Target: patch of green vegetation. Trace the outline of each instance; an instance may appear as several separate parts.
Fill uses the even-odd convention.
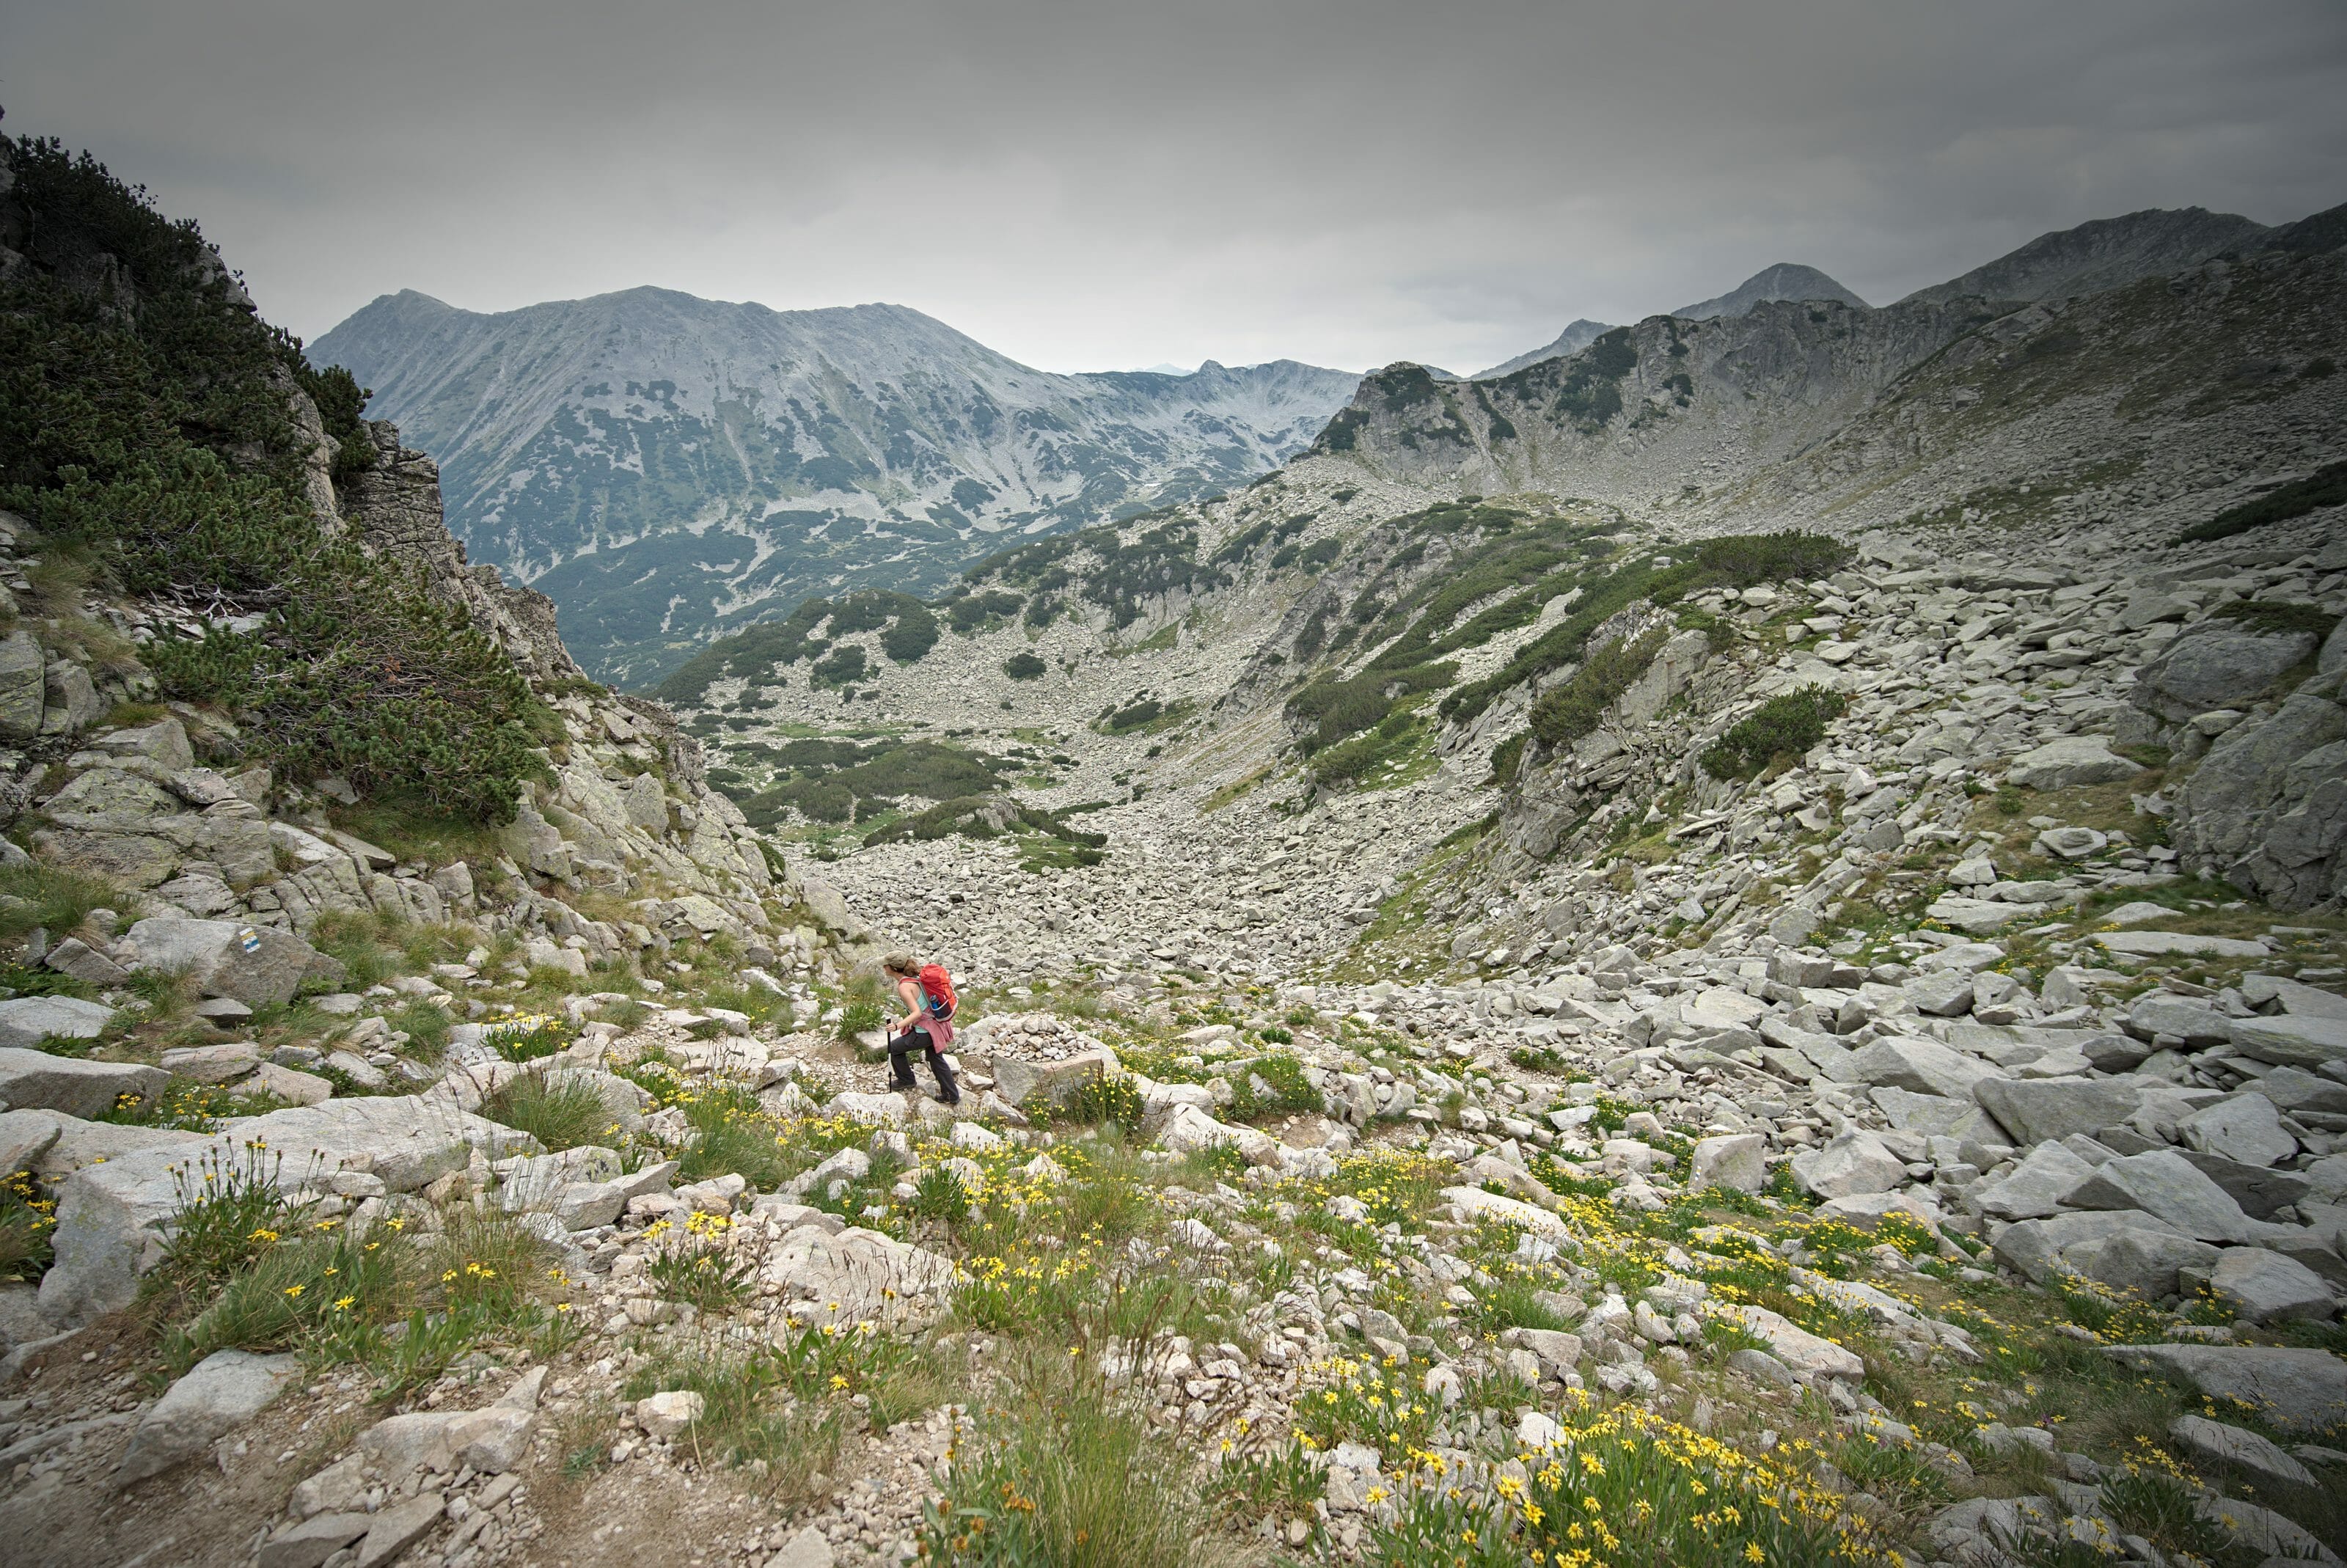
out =
[[[1108,844],[1108,835],[1075,828],[1065,820],[1066,814],[1051,812],[998,795],[946,801],[928,810],[899,818],[872,832],[863,840],[867,845],[891,842],[930,841],[950,835],[988,838],[1009,833],[1058,840],[1073,852],[1091,852],[1090,860],[1068,854],[1068,864],[1097,864],[1099,851]]]
[[[1185,698],[1168,704],[1154,697],[1144,697],[1121,709],[1105,710],[1096,721],[1094,727],[1105,733],[1115,735],[1159,733],[1178,723],[1194,710],[1194,702]]]
[[[1456,678],[1457,665],[1446,661],[1396,670],[1374,668],[1348,680],[1318,680],[1300,689],[1289,698],[1285,709],[1289,721],[1312,726],[1298,744],[1307,756],[1384,723],[1406,698],[1440,689]]]
[[[1430,753],[1434,736],[1409,709],[1395,709],[1367,733],[1312,752],[1308,766],[1314,780],[1324,787],[1355,784],[1387,785],[1401,781],[1390,774],[1409,772],[1411,761]]]
[[[2312,635],[2319,642],[2328,637],[2341,619],[2314,604],[2265,600],[2235,600],[2219,606],[2210,612],[2211,618],[2235,621],[2261,635]]]
[[[1725,536],[1702,542],[1692,559],[1660,567],[1653,551],[1620,563],[1613,571],[1586,584],[1583,596],[1568,618],[1520,651],[1501,671],[1452,692],[1441,705],[1444,718],[1462,724],[1480,715],[1500,695],[1523,682],[1579,659],[1589,637],[1610,618],[1638,599],[1668,605],[1713,587],[1749,587],[1762,582],[1812,579],[1829,575],[1849,560],[1853,548],[1828,536],[1788,532],[1765,535]]]
[[[1617,327],[1601,335],[1567,363],[1565,373],[1558,386],[1552,411],[1588,434],[1599,430],[1623,408],[1619,382],[1636,365],[1638,355],[1628,327]]]
[[[1754,778],[1778,756],[1804,753],[1823,738],[1827,723],[1845,711],[1846,700],[1839,694],[1815,686],[1775,697],[1726,732],[1700,758],[1702,767],[1715,778]]]
[[[786,617],[760,623],[709,645],[662,681],[653,693],[672,704],[692,705],[704,702],[709,686],[721,679],[741,677],[754,684],[802,659],[814,660],[817,685],[843,686],[866,678],[866,660],[860,647],[838,649],[823,657],[839,637],[878,630],[881,651],[895,663],[915,664],[935,646],[941,630],[935,612],[917,598],[893,590],[873,589],[848,594],[835,601],[813,598],[799,604]],[[957,630],[970,630],[987,618],[986,607],[971,612],[968,627],[956,607],[947,610]]]
[[[1021,651],[1004,661],[1001,667],[1005,674],[1016,681],[1030,681],[1040,678],[1047,671],[1049,667],[1045,661],[1030,651]]]
[[[1112,630],[1120,630],[1141,619],[1147,603],[1180,590],[1197,595],[1231,580],[1222,567],[1197,559],[1195,523],[1161,512],[1145,513],[1122,524],[1107,524],[1019,545],[979,561],[965,576],[972,590],[991,580],[1026,590],[1030,597],[1026,620],[1031,626],[1047,623],[1056,597],[1069,589],[1107,611]],[[1143,523],[1153,523],[1127,542],[1121,529]]]
[[[311,512],[304,489],[305,451],[283,389],[306,381],[326,402],[333,424],[354,437],[342,467],[346,481],[364,468],[355,382],[308,366],[298,341],[252,314],[192,223],[172,223],[87,155],[75,159],[56,141],[25,138],[14,142],[15,199],[30,212],[29,262],[0,287],[0,505],[25,516],[44,538],[43,557],[82,551],[109,587],[204,600],[266,615],[260,630],[153,641],[138,651],[169,696],[217,704],[237,714],[241,747],[300,779],[337,773],[364,791],[403,787],[470,816],[508,819],[532,771],[534,700],[510,660],[395,555],[368,553],[354,532],[329,532]]]
[[[2226,508],[2204,522],[2187,528],[2178,536],[2178,544],[2229,538],[2265,525],[2299,517],[2321,507],[2347,505],[2347,461],[2325,465],[2306,478],[2278,487],[2251,500]]]
[[[1567,744],[1593,732],[1612,704],[1646,671],[1666,637],[1657,629],[1634,639],[1621,638],[1591,653],[1572,678],[1543,693],[1533,707],[1530,718],[1532,733],[1548,745]]]
[[[993,793],[1017,763],[938,742],[856,741],[813,737],[788,741],[779,746],[751,741],[728,748],[735,758],[766,764],[774,771],[774,780],[762,790],[748,792],[740,783],[719,783],[741,805],[750,826],[764,828],[782,823],[794,811],[813,823],[839,823],[869,819],[911,797],[938,802]]]

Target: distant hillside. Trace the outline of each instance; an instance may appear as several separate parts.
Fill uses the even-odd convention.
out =
[[[1762,270],[1724,295],[1681,307],[1669,313],[1680,318],[1696,321],[1744,315],[1758,304],[1785,301],[1831,301],[1865,309],[1867,302],[1823,272],[1804,265],[1781,261]]]
[[[1943,301],[1971,294],[1994,300],[2055,299],[2097,292],[2148,276],[2168,273],[2254,242],[2267,232],[2261,225],[2236,214],[2212,213],[2197,207],[2178,210],[2148,210],[2042,235],[2007,254],[1941,284],[1913,292],[1903,302]]]
[[[1358,376],[1284,361],[1232,370],[1209,361],[1194,373],[1045,374],[1018,364],[920,313],[893,304],[789,313],[646,288],[485,316],[410,292],[377,299],[311,345],[313,363],[346,364],[375,394],[372,407],[440,463],[451,526],[473,553],[555,598],[572,651],[599,678],[645,685],[713,637],[807,599],[867,587],[926,593],[1010,538],[1070,528],[1245,483],[1304,447],[1350,395]]]

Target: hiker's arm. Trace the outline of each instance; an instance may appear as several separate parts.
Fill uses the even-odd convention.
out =
[[[910,1009],[898,1022],[897,1032],[902,1033],[913,1028],[921,1011],[917,982],[909,979],[898,978],[897,984],[899,999]]]

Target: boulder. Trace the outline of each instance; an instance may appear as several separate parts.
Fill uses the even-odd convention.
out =
[[[2252,1245],[2225,1250],[2210,1272],[2209,1289],[2213,1296],[2242,1317],[2258,1323],[2293,1319],[2329,1319],[2337,1309],[2329,1288],[2321,1276],[2294,1258]]]
[[[2250,1218],[2267,1221],[2283,1205],[2295,1205],[2310,1196],[2314,1184],[2308,1177],[2295,1171],[2250,1165],[2188,1146],[2176,1151],[2229,1194]]]
[[[36,738],[41,732],[45,703],[46,659],[38,640],[29,631],[18,630],[0,639],[0,741],[21,742]]]
[[[65,996],[30,996],[0,999],[0,1049],[28,1050],[46,1039],[97,1040],[118,1009],[97,1003]],[[0,1098],[5,1098],[5,1087],[0,1087]]]
[[[145,1099],[162,1090],[170,1076],[159,1068],[139,1064],[88,1061],[11,1046],[0,1049],[0,1103],[12,1110],[54,1110],[81,1119],[94,1119],[116,1109],[124,1098]],[[27,1000],[56,1001],[72,999],[41,998]]]
[[[2297,1153],[2297,1139],[2282,1129],[2276,1107],[2261,1094],[2251,1092],[2213,1104],[2177,1122],[2178,1132],[2195,1150],[2247,1166],[2270,1167]]]
[[[834,1234],[815,1224],[790,1230],[764,1256],[761,1281],[777,1287],[794,1317],[848,1326],[864,1321],[892,1323],[933,1316],[954,1280],[954,1264],[948,1259],[873,1231],[853,1226]]]
[[[1778,1314],[1758,1306],[1728,1306],[1721,1309],[1721,1316],[1763,1340],[1771,1354],[1804,1383],[1832,1378],[1855,1383],[1862,1380],[1866,1370],[1862,1359],[1850,1350],[1799,1327]]]
[[[2046,1218],[2027,1220],[2010,1225],[1993,1237],[1993,1251],[1999,1261],[2042,1286],[2065,1272],[2063,1255],[2072,1247],[2135,1228],[2180,1237],[2177,1228],[2147,1214],[2123,1212],[2062,1213]]]
[[[2235,958],[2260,958],[2268,956],[2270,950],[2260,941],[2191,933],[2140,930],[2096,934],[2091,939],[2108,951],[2137,958],[2199,957]]]
[[[801,901],[824,927],[838,933],[851,941],[861,940],[870,933],[869,926],[852,910],[844,893],[831,884],[818,879],[803,880],[798,890]]]
[[[2059,1272],[2096,1282],[2110,1289],[2156,1303],[2180,1291],[2179,1271],[2188,1268],[2207,1270],[2226,1254],[2209,1243],[2137,1225],[2079,1242],[2061,1249],[2058,1259]]]
[[[172,1076],[200,1083],[215,1085],[229,1083],[248,1075],[260,1064],[258,1047],[246,1041],[221,1044],[164,1050],[159,1058],[163,1070]]]
[[[1057,1061],[1034,1061],[1000,1055],[991,1060],[990,1068],[996,1092],[1011,1104],[1029,1113],[1040,1107],[1067,1108],[1086,1087],[1123,1073],[1113,1052],[1105,1047],[1079,1052]]]
[[[502,1473],[523,1458],[547,1368],[540,1366],[523,1374],[506,1395],[482,1410],[422,1411],[391,1417],[360,1433],[357,1448],[387,1476],[404,1478],[419,1468],[450,1474],[467,1467],[479,1473]]]
[[[2189,626],[2138,671],[2129,700],[2137,706],[2177,723],[2214,710],[2244,707],[2315,651],[2317,640],[2311,632],[2264,633],[2246,622],[2211,617]]]
[[[1906,1036],[1885,1036],[1853,1052],[1848,1066],[1854,1081],[1961,1100],[1971,1099],[1973,1084],[1994,1074],[1985,1064],[1935,1040]]]
[[[2169,1435],[2184,1447],[2204,1458],[2247,1471],[2270,1483],[2311,1488],[2320,1485],[2312,1473],[2279,1446],[2255,1432],[2198,1416],[2184,1415],[2174,1419],[2168,1429]]]
[[[2156,1150],[2106,1162],[2063,1196],[2063,1203],[2076,1209],[2136,1210],[2156,1216],[2183,1233],[2205,1241],[2239,1245],[2250,1239],[2250,1223],[2232,1198],[2212,1180],[2172,1150]]]
[[[193,1143],[146,1147],[78,1169],[58,1184],[54,1265],[41,1281],[41,1310],[62,1327],[79,1327],[133,1300],[138,1276],[158,1261],[179,1206],[183,1179],[210,1161],[240,1170],[248,1157],[265,1159],[286,1185],[334,1171],[371,1173],[393,1193],[417,1190],[443,1174],[465,1168],[475,1148],[492,1159],[536,1146],[528,1136],[460,1111],[449,1101],[431,1096],[340,1098],[229,1122],[220,1132]],[[247,1144],[263,1143],[266,1154],[251,1154]]]
[[[810,1523],[788,1539],[780,1550],[766,1559],[765,1568],[835,1568],[835,1558],[831,1545],[819,1527]]]
[[[2347,1361],[2319,1349],[2174,1344],[2106,1347],[2105,1354],[2129,1364],[2156,1369],[2188,1384],[2210,1399],[2230,1401],[2257,1409],[2267,1423],[2285,1431],[2321,1434],[2347,1421]]]
[[[1972,1194],[1968,1202],[1983,1214],[2012,1221],[2044,1217],[2058,1212],[2060,1196],[2090,1174],[2094,1167],[2059,1143],[2041,1143],[2007,1177],[1986,1184]]]
[[[654,1440],[673,1440],[701,1419],[706,1409],[705,1397],[697,1391],[671,1390],[653,1394],[637,1401],[632,1409],[639,1426]]]
[[[2163,1034],[2181,1039],[2189,1047],[2203,1048],[2227,1041],[2231,1038],[2233,1020],[2206,1002],[2154,990],[2137,999],[2129,1009],[2126,1025],[2129,1032],[2147,1041]]]
[[[1225,1147],[1236,1148],[1251,1165],[1275,1167],[1278,1164],[1278,1141],[1253,1128],[1224,1124],[1192,1104],[1175,1104],[1156,1137],[1160,1145],[1170,1152],[1185,1154]]]
[[[161,973],[183,973],[191,977],[204,995],[231,998],[251,1007],[277,1006],[291,1000],[305,977],[341,968],[300,938],[270,927],[177,917],[151,917],[135,923],[118,945],[118,956],[130,969]]]
[[[2303,683],[2269,714],[2246,721],[2221,733],[2176,795],[2171,820],[2174,842],[2188,869],[2208,869],[2280,908],[2299,909],[2340,897],[2347,872],[2347,705],[2342,705],[2342,686],[2347,672],[2333,671]]]
[[[298,1378],[301,1359],[292,1354],[257,1355],[236,1348],[213,1353],[176,1381],[140,1419],[121,1459],[115,1481],[126,1486],[205,1454],[216,1440],[246,1423],[277,1399]]]
[[[1708,1137],[1695,1143],[1691,1158],[1690,1191],[1699,1193],[1714,1185],[1747,1193],[1758,1193],[1766,1183],[1765,1137],[1756,1133]]]
[[[2036,790],[2055,790],[2110,782],[2132,777],[2145,771],[2141,765],[2111,753],[2109,736],[2086,735],[2061,737],[2015,757],[2007,768],[2007,783]]]
[[[2313,1016],[2288,1015],[2232,1020],[2232,1042],[2240,1054],[2271,1064],[2315,1068],[2347,1056],[2347,1020]]]
[[[1893,1153],[1871,1132],[1854,1130],[1839,1134],[1820,1149],[1795,1153],[1791,1163],[1794,1176],[1806,1190],[1823,1199],[1891,1192],[1906,1180],[1905,1163]]]
[[[86,1165],[114,1161],[138,1151],[167,1147],[186,1148],[205,1143],[204,1134],[167,1128],[88,1121],[54,1111],[26,1110],[0,1113],[0,1174],[24,1168],[46,1180],[61,1177]]]
[[[1553,1213],[1522,1200],[1487,1192],[1478,1187],[1460,1185],[1443,1188],[1443,1195],[1452,1214],[1460,1223],[1470,1225],[1485,1218],[1522,1227],[1528,1233],[1552,1242],[1571,1242],[1571,1234],[1564,1221]]]
[[[1973,1097],[2024,1144],[2056,1141],[2079,1132],[2090,1133],[2127,1121],[2142,1104],[2142,1091],[2126,1080],[2074,1078],[2014,1079],[1983,1076],[1973,1084]]]
[[[1973,1006],[1975,981],[1972,974],[1945,969],[1912,976],[1901,986],[1918,1012],[1926,1016],[1954,1017],[1970,1011]]]

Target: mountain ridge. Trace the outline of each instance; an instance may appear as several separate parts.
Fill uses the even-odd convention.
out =
[[[342,363],[374,392],[374,408],[441,464],[452,527],[474,554],[563,601],[570,641],[588,669],[610,680],[647,680],[730,624],[819,593],[866,586],[927,591],[1007,538],[1070,527],[1243,484],[1308,444],[1358,377],[1288,360],[1232,369],[1209,361],[1184,376],[1151,372],[1051,373],[1024,365],[911,307],[880,302],[790,313],[649,286],[492,313],[468,312],[412,290],[379,297],[310,346],[314,363]]]

